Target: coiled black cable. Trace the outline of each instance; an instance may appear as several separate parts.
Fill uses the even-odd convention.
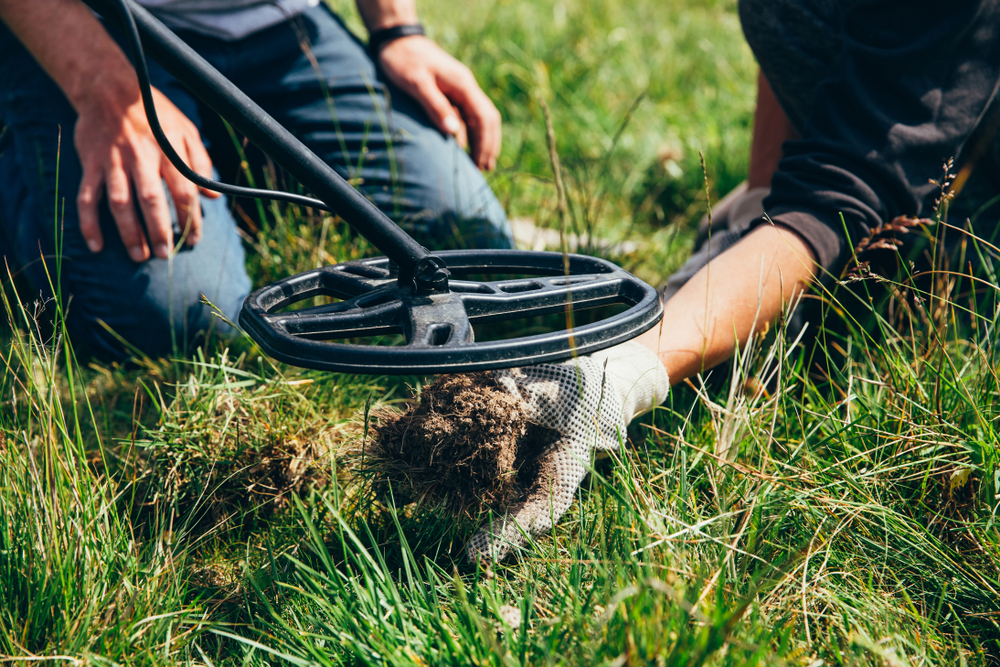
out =
[[[114,0],[121,14],[131,49],[147,120],[155,138],[161,149],[173,165],[183,176],[200,187],[231,196],[279,201],[301,205],[330,212],[335,212],[321,200],[292,193],[251,188],[222,183],[200,175],[190,168],[176,152],[165,135],[157,117],[151,90],[151,83],[138,29],[127,0]]]

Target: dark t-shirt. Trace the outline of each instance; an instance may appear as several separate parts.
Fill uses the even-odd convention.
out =
[[[772,182],[772,195],[763,203],[770,219],[799,233],[814,251],[822,267],[836,276],[851,257],[855,246],[879,224],[900,216],[929,217],[939,196],[945,161],[956,156],[960,165],[971,136],[993,112],[991,106],[1000,82],[1000,0],[961,0],[945,3],[916,0],[741,0],[740,9],[746,35],[771,85],[802,138],[785,143],[783,158]]]

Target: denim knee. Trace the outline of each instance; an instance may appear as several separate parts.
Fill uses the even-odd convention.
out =
[[[249,292],[250,282],[245,271],[241,241],[224,199],[202,199],[203,239],[194,249],[178,251],[171,260],[131,261],[105,200],[98,209],[104,247],[98,254],[89,251],[80,230],[75,197],[83,173],[80,161],[72,150],[76,113],[61,91],[10,33],[0,26],[0,55],[5,67],[0,69],[0,115],[8,127],[0,144],[0,224],[4,256],[23,271],[35,289],[45,297],[62,294],[70,333],[77,348],[107,359],[123,359],[136,351],[156,357],[184,349],[201,331],[233,332],[200,302],[203,294],[231,318],[236,317],[243,297]]]
[[[454,139],[441,136],[434,128],[412,127],[407,142],[397,145],[397,155],[402,164],[399,176],[403,183],[403,204],[393,217],[402,228],[426,246],[437,249],[456,248],[507,249],[514,247],[512,230],[503,208],[483,176],[468,156],[456,143]],[[393,208],[386,192],[367,192],[383,210]],[[408,124],[408,119],[397,119],[397,123]]]
[[[0,252],[27,277],[33,288],[46,299],[61,293],[72,343],[81,355],[121,361],[136,353],[157,357],[183,352],[205,332],[231,336],[235,331],[202,302],[203,296],[228,319],[235,322],[243,299],[252,288],[244,266],[244,250],[224,199],[202,199],[203,221],[202,239],[194,248],[181,250],[168,260],[154,259],[138,264],[131,261],[106,206],[101,206],[101,223],[106,247],[97,254],[89,252],[76,226],[68,224],[59,238],[54,242],[39,199],[49,200],[49,193],[36,191],[25,183],[14,151],[9,150],[0,155],[0,224],[3,240]],[[75,208],[67,205],[66,220],[75,222]]]
[[[235,62],[226,73],[276,119],[355,186],[420,243],[435,247],[513,248],[512,232],[502,207],[470,157],[432,123],[418,102],[386,79],[361,44],[329,9],[322,5],[299,15],[300,31],[309,37],[312,59],[303,55],[299,33],[290,25],[274,26],[231,47],[238,55],[224,60],[205,39],[191,41],[207,53],[209,61]]]
[[[189,347],[208,335],[231,336],[237,332],[227,321],[235,323],[242,303],[252,286],[244,265],[244,251],[224,198],[212,200],[202,197],[203,223],[202,238],[196,246],[179,250],[168,259],[152,259],[136,265],[115,245],[94,256],[90,266],[73,268],[71,286],[73,302],[67,322],[75,342],[88,353],[105,359],[120,360],[136,352],[153,357],[186,354]],[[102,264],[106,270],[95,276],[93,269]]]

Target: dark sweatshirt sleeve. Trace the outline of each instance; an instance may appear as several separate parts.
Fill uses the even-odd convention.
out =
[[[796,231],[811,246],[823,268],[837,276],[858,244],[876,225],[902,215],[928,217],[941,190],[932,181],[942,178],[945,161],[957,155],[996,95],[1000,65],[1000,2],[961,0],[945,4],[920,0],[856,2],[844,20],[842,46],[828,77],[820,83],[800,140],[785,142],[783,158],[772,180],[772,194],[763,204],[773,222]]]

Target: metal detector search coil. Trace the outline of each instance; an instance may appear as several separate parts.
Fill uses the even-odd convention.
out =
[[[186,177],[202,187],[234,196],[284,201],[334,212],[387,256],[340,264],[302,273],[258,290],[245,299],[239,322],[269,355],[293,365],[332,371],[378,374],[469,372],[558,361],[622,343],[653,327],[662,317],[662,305],[654,288],[608,261],[585,256],[519,251],[456,251],[433,253],[421,246],[314,153],[134,0],[83,0],[128,36],[148,122],[167,158]],[[260,190],[216,182],[194,173],[173,150],[156,117],[144,52],[148,49],[160,65],[317,197]],[[597,307],[616,303],[627,305],[628,310],[589,325],[528,337],[476,343],[472,325]],[[383,334],[402,333],[406,344],[399,346],[351,345],[329,341]],[[343,299],[338,303],[286,312],[280,311],[317,295]],[[512,280],[485,281],[461,278],[490,273],[529,276]]]
[[[255,291],[245,302],[239,322],[268,354],[286,363],[328,371],[395,374],[467,372],[563,360],[575,354],[586,354],[626,341],[657,324],[663,312],[655,289],[605,259],[569,254],[569,274],[565,273],[564,257],[560,252],[494,251],[448,251],[437,253],[451,275],[447,290],[422,294],[399,286],[394,268],[385,257],[339,264],[305,272]],[[568,330],[505,340],[475,342],[473,324],[586,309],[613,304],[630,306],[618,315]],[[329,340],[391,334],[403,334],[406,344],[392,347],[336,343]],[[344,299],[337,303],[281,312],[287,308],[319,295]],[[462,280],[462,276],[492,274],[526,276],[499,280]]]

